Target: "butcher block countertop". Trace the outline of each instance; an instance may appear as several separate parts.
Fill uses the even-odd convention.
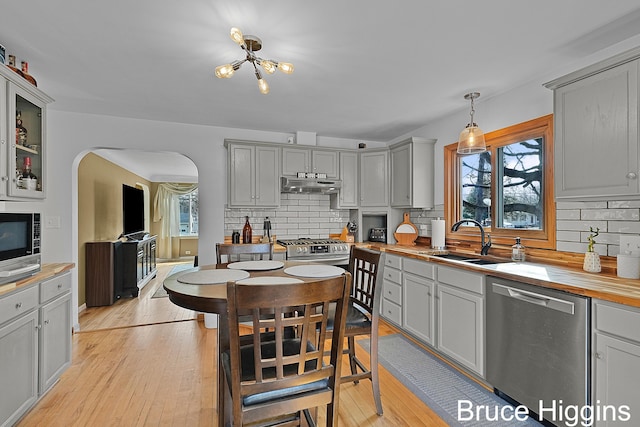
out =
[[[11,283],[0,285],[0,296],[20,288],[26,287],[34,283],[42,281],[52,277],[63,272],[71,270],[75,267],[75,263],[49,263],[47,264],[43,264],[39,272],[31,276],[21,280]]]
[[[424,247],[368,243],[363,245],[380,251],[464,269],[503,278],[530,284],[569,292],[575,294],[619,303],[640,308],[640,280],[628,279],[621,278],[614,275],[601,273],[588,273],[582,270],[538,263],[526,262],[513,262],[509,260],[495,259],[502,262],[496,264],[476,265],[469,263],[434,256],[444,251],[437,251]],[[478,254],[468,254],[470,258],[480,258]],[[490,255],[481,258],[493,258]]]

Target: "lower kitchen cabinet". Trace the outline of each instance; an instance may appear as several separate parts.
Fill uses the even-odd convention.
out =
[[[597,403],[602,408],[606,406],[613,408],[605,413],[606,417],[601,416],[596,421],[594,425],[601,427],[636,425],[638,416],[640,416],[640,352],[640,309],[604,301],[593,300],[593,322],[594,326],[593,343],[593,379],[592,390],[595,392],[591,402]],[[631,414],[631,419],[626,419],[622,411]]]
[[[383,292],[381,304],[381,316],[398,326],[402,326],[402,271],[401,273],[403,259],[402,257],[390,254],[386,254],[384,258],[385,262],[383,272]]]
[[[67,272],[41,282],[37,282],[0,297],[0,427],[14,425],[56,381],[71,364],[72,327],[71,312],[71,273]]]
[[[466,270],[437,266],[437,327],[438,335],[436,348],[441,352],[482,377],[484,377],[484,344],[485,340],[484,331],[484,275],[473,273]]]
[[[429,345],[435,345],[435,297],[434,266],[430,263],[408,258],[404,259],[402,276],[403,286],[403,326],[405,330]]]

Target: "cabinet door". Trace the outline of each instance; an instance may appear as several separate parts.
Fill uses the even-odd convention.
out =
[[[438,331],[437,346],[438,350],[452,358],[462,365],[484,377],[484,320],[483,299],[479,296],[438,282],[437,295]]]
[[[606,70],[554,90],[555,134],[555,194],[557,198],[565,198],[585,196],[597,197],[635,195],[640,194],[638,155],[638,60]]]
[[[255,169],[255,151],[254,147],[247,145],[229,145],[229,151],[228,177],[229,181],[228,190],[229,194],[228,201],[230,206],[249,206],[255,203],[254,195]]]
[[[280,201],[280,193],[279,182],[280,168],[279,161],[280,155],[278,147],[265,147],[255,146],[255,165],[256,171],[255,175],[256,179],[255,186],[255,206],[278,206]]]
[[[41,199],[45,197],[45,153],[46,143],[45,139],[46,111],[46,103],[13,83],[9,83],[8,88],[9,110],[9,120],[13,119],[17,121],[18,112],[22,123],[22,132],[16,131],[15,139],[10,140],[9,164],[7,172],[9,176],[8,196]]]
[[[358,154],[350,152],[339,152],[339,178],[342,182],[342,186],[338,194],[331,195],[331,209],[353,208],[357,208],[359,200],[358,199]]]
[[[40,351],[39,364],[40,368],[39,379],[39,388],[41,394],[52,386],[59,377],[70,365],[71,361],[72,336],[71,303],[71,294],[69,293],[59,298],[42,306],[40,316],[41,327],[40,338]]]
[[[434,282],[422,277],[404,272],[403,275],[403,295],[404,299],[403,306],[403,325],[406,330],[425,342],[434,346],[435,324]]]
[[[13,123],[9,129],[7,120],[8,116],[7,109],[6,94],[7,80],[0,76],[0,156],[0,184],[0,197],[5,197],[7,194],[7,183],[9,180],[9,176],[7,171],[8,163],[7,159],[8,147],[14,138]]]
[[[283,147],[282,152],[282,174],[288,176],[296,176],[297,172],[311,172],[311,149]]]
[[[38,314],[35,310],[30,313],[15,320],[0,329],[0,425],[13,425],[32,405],[38,398]]]
[[[360,153],[360,191],[361,195],[360,202],[360,206],[365,207],[387,207],[389,198],[388,179],[388,158],[387,151],[379,151],[377,152],[370,152]]]
[[[337,179],[339,175],[338,172],[339,171],[338,164],[338,151],[326,151],[312,150],[312,172],[319,173],[326,173],[328,178]]]
[[[391,174],[391,207],[412,207],[412,181],[411,176],[412,172],[411,151],[411,143],[397,148],[390,151]]]
[[[599,402],[599,406],[610,405],[618,410],[625,404],[628,408],[628,412],[633,416],[640,413],[640,370],[640,345],[595,332],[595,359],[594,363],[595,371],[595,402]],[[595,425],[599,427],[626,426],[630,423],[623,421],[618,416],[614,421],[610,415],[607,420],[598,420]]]

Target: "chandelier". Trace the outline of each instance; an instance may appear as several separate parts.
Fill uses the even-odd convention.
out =
[[[484,133],[474,121],[474,99],[479,98],[480,94],[479,92],[473,92],[465,95],[464,98],[471,101],[470,122],[460,134],[457,148],[457,152],[461,154],[469,154],[480,153],[486,151],[486,147]]]
[[[251,35],[243,35],[239,29],[234,27],[230,31],[230,37],[235,42],[245,51],[246,55],[245,59],[236,61],[216,67],[215,72],[216,77],[221,78],[228,78],[232,77],[235,71],[239,69],[242,64],[248,61],[253,65],[255,71],[255,75],[258,80],[258,86],[261,94],[269,94],[269,85],[263,78],[261,73],[257,66],[260,65],[266,73],[273,74],[277,68],[286,74],[291,74],[294,70],[292,63],[278,62],[270,59],[266,60],[255,55],[255,52],[259,51],[262,47],[262,42],[258,37]]]

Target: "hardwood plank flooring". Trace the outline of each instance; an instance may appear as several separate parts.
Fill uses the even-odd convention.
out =
[[[207,427],[216,425],[216,376],[215,357],[217,336],[215,329],[205,329],[202,317],[191,311],[177,308],[166,298],[150,298],[173,265],[159,264],[158,277],[143,289],[138,298],[121,300],[113,306],[85,310],[80,317],[80,332],[73,335],[72,365],[54,386],[17,425],[21,427],[40,426],[199,426]],[[376,414],[370,383],[366,380],[357,385],[351,383],[342,385],[339,410],[340,426],[348,427],[365,426],[385,427],[398,426],[447,426],[438,416],[385,369],[380,367],[380,382],[384,411],[383,417]],[[398,332],[384,323],[380,328],[380,335]],[[324,425],[324,417],[320,409],[319,421]]]

